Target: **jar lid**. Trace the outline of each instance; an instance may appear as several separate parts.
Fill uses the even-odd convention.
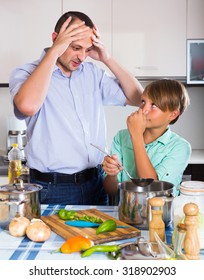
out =
[[[182,182],[180,188],[181,193],[187,194],[190,195],[204,195],[204,182],[202,181],[184,181],[186,182]]]

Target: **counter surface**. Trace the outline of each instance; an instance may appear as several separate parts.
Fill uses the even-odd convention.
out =
[[[0,229],[0,260],[64,260],[82,260],[80,253],[65,254],[59,253],[50,253],[54,250],[58,249],[65,241],[63,238],[53,232],[52,233],[50,239],[45,242],[38,243],[30,241],[27,237],[14,237],[10,235],[8,230],[4,230]],[[118,207],[116,206],[70,206],[70,205],[65,208],[71,210],[81,210],[94,208],[107,214],[115,218],[118,218]],[[42,215],[49,215],[53,214],[58,210],[66,206],[55,205],[42,205]],[[85,259],[100,260],[104,260],[109,259],[105,253],[96,253]],[[118,244],[135,240],[135,238],[130,238],[132,239],[128,239],[117,241],[112,241],[107,244]],[[147,240],[149,240],[148,231],[141,231],[141,235]],[[171,236],[172,232],[168,231],[166,234],[166,240],[170,241],[171,244]]]
[[[59,253],[52,253],[52,251],[58,249],[65,241],[63,238],[53,232],[52,233],[50,238],[45,242],[38,243],[31,241],[26,237],[14,237],[10,235],[8,230],[0,229],[0,260],[82,260],[80,253],[65,254]],[[69,205],[65,208],[68,210],[78,210],[91,209],[93,208],[103,212],[117,219],[118,219],[118,206],[91,206]],[[58,210],[65,207],[64,205],[42,205],[41,215],[49,215],[53,214]],[[89,260],[107,260],[108,256],[104,253],[95,253],[85,259]],[[171,244],[172,228],[167,228],[165,234],[166,232],[166,240],[167,244]],[[118,244],[135,240],[135,238],[130,238],[132,239],[128,239],[117,241],[113,241],[105,244],[113,245],[114,244]],[[149,232],[142,229],[141,234],[146,240],[149,240]],[[204,250],[201,250],[201,259],[204,259]]]
[[[0,176],[0,185],[3,185],[8,184],[8,176]]]
[[[190,159],[189,164],[204,164],[204,150],[192,150],[192,154]]]

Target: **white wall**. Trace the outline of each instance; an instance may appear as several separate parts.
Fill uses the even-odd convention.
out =
[[[3,154],[4,154],[7,149],[7,117],[11,115],[12,117],[13,115],[13,108],[10,99],[10,95],[8,89],[9,88],[0,88],[0,153]]]
[[[188,90],[191,99],[191,103],[187,110],[181,117],[178,122],[170,128],[188,140],[191,144],[193,149],[204,149],[204,127],[203,123],[204,119],[204,112],[203,108],[204,104],[204,87],[189,87]],[[129,106],[123,108],[119,107],[105,107],[106,116],[107,120],[107,136],[108,146],[110,147],[113,138],[119,129],[126,128],[126,119],[129,114],[138,108]],[[0,88],[0,147],[1,153],[5,153],[6,149],[7,125],[7,116],[13,115],[13,109],[12,105],[10,101],[10,96],[7,88]]]

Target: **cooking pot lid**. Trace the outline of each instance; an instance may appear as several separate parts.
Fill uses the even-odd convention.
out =
[[[42,189],[42,186],[35,184],[30,184],[26,183],[22,185],[23,184],[16,183],[18,184],[11,184],[0,186],[0,193],[5,193],[3,194],[10,193],[31,193],[39,191]]]

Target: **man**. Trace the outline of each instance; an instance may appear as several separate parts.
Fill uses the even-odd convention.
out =
[[[106,126],[103,105],[138,105],[143,88],[138,81],[118,64],[106,51],[100,40],[99,32],[89,17],[81,12],[68,12],[61,16],[56,25],[52,37],[53,43],[51,47],[45,50],[39,60],[15,69],[10,78],[10,91],[13,99],[15,115],[20,119],[25,119],[27,126],[27,145],[25,149],[27,164],[30,169],[30,179],[32,183],[39,183],[44,187],[39,196],[41,203],[89,204],[107,204],[107,196],[104,192],[100,165],[103,159],[103,155],[89,144],[95,143],[105,149],[106,144]],[[91,62],[84,62],[87,56],[104,63],[116,77],[111,77],[103,70]]]

